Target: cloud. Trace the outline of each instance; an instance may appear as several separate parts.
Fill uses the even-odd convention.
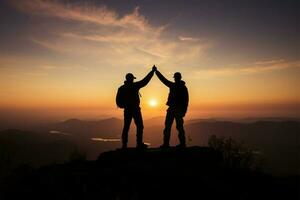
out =
[[[180,36],[179,37],[180,42],[181,41],[194,42],[198,42],[199,40],[199,38],[186,37]]]
[[[276,59],[274,60],[263,60],[254,62],[255,65],[263,65],[276,64],[281,63],[285,61],[284,59]]]
[[[48,70],[58,69],[57,68],[59,67],[52,65],[45,65],[41,66],[41,69]]]
[[[136,27],[142,30],[145,30],[149,28],[147,20],[143,16],[139,15],[139,7],[136,7],[133,12],[123,17],[119,17],[117,13],[111,10],[109,10],[104,6],[99,7],[91,5],[64,3],[58,1],[40,0],[29,0],[25,1],[13,1],[14,6],[19,9],[25,12],[32,14],[50,16],[60,18],[67,20],[71,20],[85,22],[94,23],[100,25],[118,26],[125,27]]]
[[[149,63],[155,63],[167,66],[190,66],[201,59],[205,54],[206,49],[210,48],[210,42],[201,40],[197,38],[182,37],[182,36],[176,38],[168,37],[168,33],[166,29],[166,25],[155,26],[150,23],[145,16],[140,13],[139,7],[134,8],[133,11],[121,16],[115,11],[106,7],[88,3],[83,4],[73,3],[66,3],[62,1],[49,1],[36,0],[18,1],[14,0],[12,5],[21,11],[33,16],[37,16],[37,21],[42,21],[37,26],[43,26],[42,30],[38,30],[30,36],[32,42],[50,50],[63,54],[67,54],[75,57],[74,59],[101,61],[102,62],[117,66],[128,65],[139,65]],[[48,23],[52,20],[56,20],[58,23]]]
[[[235,66],[220,67],[216,68],[198,70],[195,76],[201,75],[210,76],[223,76],[242,75],[257,74],[261,73],[274,71],[287,69],[290,68],[300,68],[300,61],[287,61],[283,59],[279,59],[277,60],[264,60],[258,61],[242,66],[237,65]]]
[[[299,68],[300,66],[300,61],[285,61],[284,59],[280,59],[281,60],[258,61],[253,64],[254,65],[243,67],[239,70],[244,73],[257,73],[270,71],[287,69],[288,68]]]
[[[37,77],[46,76],[49,74],[45,72],[24,72],[23,75],[28,76],[32,76]]]
[[[167,25],[153,26],[145,16],[140,13],[139,7],[133,8],[132,11],[122,16],[115,11],[103,5],[98,5],[90,3],[81,4],[77,3],[66,3],[66,1],[36,0],[19,1],[13,0],[12,5],[21,11],[31,15],[36,16],[42,25],[46,24],[38,34],[34,33],[29,36],[32,42],[57,53],[70,56],[76,62],[100,63],[109,66],[139,66],[147,64],[154,63],[167,69],[190,70],[196,75],[199,73],[211,76],[227,76],[234,75],[253,74],[295,67],[299,67],[299,62],[292,62],[281,59],[267,60],[261,60],[245,65],[235,65],[207,68],[201,68],[201,64],[208,56],[206,51],[215,45],[215,41],[207,40],[202,38],[186,36],[185,34],[174,37],[169,37]],[[58,23],[49,23],[49,18],[53,20]]]

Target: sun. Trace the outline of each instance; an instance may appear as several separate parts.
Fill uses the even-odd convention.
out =
[[[156,99],[150,99],[149,102],[148,102],[151,107],[155,107],[159,104],[158,103]]]

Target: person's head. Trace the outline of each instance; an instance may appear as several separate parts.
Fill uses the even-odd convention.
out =
[[[173,77],[175,81],[176,82],[177,82],[181,81],[182,77],[180,72],[176,72],[176,74],[175,72]]]
[[[127,73],[125,77],[127,82],[130,83],[132,83],[134,80],[135,79],[137,78],[135,77],[134,76],[132,73]]]

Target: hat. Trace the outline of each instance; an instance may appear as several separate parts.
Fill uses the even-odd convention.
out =
[[[176,72],[176,74],[175,72],[173,78],[176,78],[177,77],[181,79],[182,77],[180,72]]]
[[[135,76],[131,73],[127,73],[125,77],[126,79],[127,80],[132,79],[136,79],[136,77],[133,77]]]

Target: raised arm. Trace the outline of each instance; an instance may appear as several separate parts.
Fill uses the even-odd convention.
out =
[[[160,81],[168,87],[171,87],[173,83],[174,82],[172,82],[168,80],[157,70],[155,72]]]
[[[135,82],[135,85],[139,88],[145,87],[149,82],[153,76],[154,74],[154,70],[151,70],[146,76],[146,77],[139,81]]]

